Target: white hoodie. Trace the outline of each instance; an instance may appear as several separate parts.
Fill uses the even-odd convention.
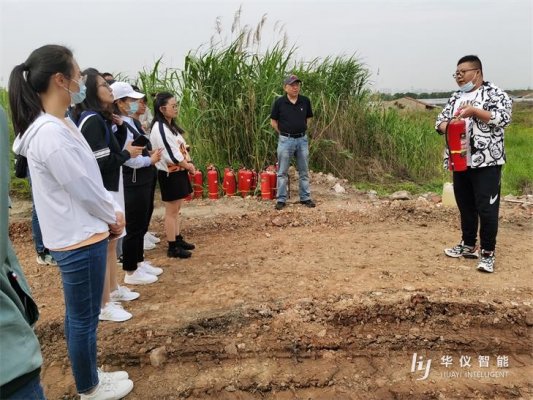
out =
[[[33,197],[43,236],[43,242],[46,247],[53,250],[75,245],[98,233],[103,233],[109,230],[108,225],[116,223],[115,211],[122,211],[109,192],[104,188],[99,168],[92,151],[82,134],[69,118],[65,120],[70,129],[59,119],[49,114],[42,113],[28,128],[22,137],[17,136],[13,145],[13,152],[27,157],[31,179]]]

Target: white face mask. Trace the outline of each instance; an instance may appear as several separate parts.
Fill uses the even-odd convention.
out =
[[[473,81],[471,81],[459,87],[459,91],[464,92],[470,92],[473,88],[474,90],[475,85],[474,85]]]

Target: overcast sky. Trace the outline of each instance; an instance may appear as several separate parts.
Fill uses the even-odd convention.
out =
[[[81,67],[97,67],[100,71],[123,72],[134,78],[137,71],[150,66],[163,54],[165,66],[180,68],[187,52],[208,45],[215,32],[215,19],[221,17],[223,36],[230,36],[234,13],[242,4],[241,26],[248,25],[255,27],[263,15],[268,15],[262,38],[262,48],[282,37],[273,29],[283,24],[290,44],[296,45],[298,59],[309,60],[320,57],[357,54],[371,71],[374,90],[405,91],[451,90],[456,87],[451,75],[455,71],[456,61],[465,54],[477,54],[483,62],[485,78],[506,89],[533,88],[533,0],[228,0],[4,0],[0,0],[0,86],[6,87],[12,66],[24,61],[33,49],[48,43],[64,44],[72,49]]]

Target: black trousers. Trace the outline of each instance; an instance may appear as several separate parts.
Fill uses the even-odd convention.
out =
[[[465,245],[474,246],[476,243],[478,227],[479,226],[480,245],[483,250],[490,251],[494,251],[496,243],[496,239],[498,228],[498,224],[500,196],[501,166],[489,166],[491,167],[475,168],[473,169],[469,167],[466,171],[453,173],[453,180],[454,192],[460,213],[461,220],[462,238]]]
[[[144,236],[148,228],[150,209],[153,205],[152,194],[152,182],[150,181],[145,184],[124,187],[125,207],[126,229],[126,236],[124,237],[122,246],[123,250],[123,270],[128,271],[135,271],[137,268],[137,263],[144,260]]]

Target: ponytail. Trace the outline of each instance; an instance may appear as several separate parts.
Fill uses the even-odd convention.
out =
[[[71,75],[73,66],[73,57],[72,53],[68,48],[57,45],[45,45],[33,51],[25,62],[15,67],[11,72],[8,85],[9,102],[15,133],[22,136],[27,129],[43,111],[41,100],[39,94],[47,91],[49,86],[50,78],[57,73],[61,73],[69,79]]]

